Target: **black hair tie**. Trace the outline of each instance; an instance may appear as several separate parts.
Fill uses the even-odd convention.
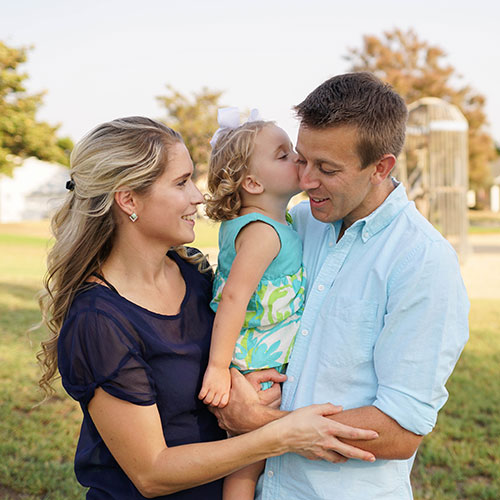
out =
[[[73,191],[75,187],[75,182],[72,180],[68,180],[66,183],[65,187],[70,191]]]

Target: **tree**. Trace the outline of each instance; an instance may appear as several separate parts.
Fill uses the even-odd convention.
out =
[[[484,110],[485,98],[467,85],[459,85],[460,76],[453,67],[445,62],[446,54],[441,48],[420,40],[415,32],[411,29],[405,32],[395,28],[393,31],[385,32],[381,38],[373,35],[364,35],[362,48],[349,48],[345,59],[351,63],[351,71],[370,71],[383,80],[391,84],[394,88],[409,104],[423,97],[437,97],[457,106],[468,120],[469,126],[469,180],[471,187],[478,188],[488,183],[490,175],[489,162],[495,157],[495,150],[492,139],[486,130],[487,118]]]
[[[43,160],[68,164],[69,154],[73,144],[70,138],[58,138],[56,134],[58,126],[52,126],[45,122],[36,120],[36,114],[42,103],[44,92],[30,95],[26,91],[24,83],[29,76],[25,73],[20,73],[19,68],[27,59],[27,47],[11,48],[0,41],[0,173],[11,174],[13,169],[20,164],[23,157],[34,156]]]
[[[169,94],[165,96],[158,96],[157,100],[165,107],[166,117],[163,121],[181,134],[196,167],[195,176],[206,173],[211,149],[209,142],[218,127],[217,118],[217,110],[222,92],[210,90],[204,86],[199,93],[193,93],[192,99],[176,90],[172,86],[167,85]]]

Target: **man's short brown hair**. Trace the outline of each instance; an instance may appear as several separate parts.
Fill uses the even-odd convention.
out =
[[[355,126],[358,131],[358,139],[357,150],[362,169],[377,161],[385,154],[393,154],[396,158],[400,153],[404,145],[406,124],[408,113],[404,100],[394,90],[390,85],[383,82],[369,72],[356,72],[336,76],[326,81],[309,94],[305,100],[294,108],[301,122],[301,126],[321,129],[329,127],[346,126]]]

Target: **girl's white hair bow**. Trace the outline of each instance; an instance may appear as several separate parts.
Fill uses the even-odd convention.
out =
[[[240,125],[240,110],[236,107],[227,107],[218,109],[218,117],[217,117],[219,128],[214,134],[209,144],[214,147],[221,133],[226,130],[231,129],[237,129]],[[248,119],[243,124],[262,120],[257,109],[252,109]]]

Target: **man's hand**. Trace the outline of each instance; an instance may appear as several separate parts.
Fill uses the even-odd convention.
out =
[[[247,380],[237,369],[231,368],[231,386],[230,399],[228,405],[224,408],[209,407],[218,419],[219,426],[233,435],[245,433],[260,427],[286,414],[275,409],[265,406],[262,402],[260,398],[261,393],[269,393],[261,396],[266,401],[276,402],[276,391],[280,391],[278,384],[265,391],[260,391],[260,381],[266,381],[271,380],[278,383],[287,378],[274,370],[269,370],[270,373],[274,371],[276,375],[269,373],[265,378],[257,377],[255,379],[251,377],[252,383]],[[259,393],[255,392],[258,387]]]
[[[245,375],[246,380],[250,382],[250,383],[257,393],[261,404],[272,408],[279,409],[281,402],[281,387],[279,384],[285,381],[287,377],[283,374],[281,374],[274,369],[266,369],[252,372]],[[261,383],[270,381],[274,383],[269,389],[262,390]]]

